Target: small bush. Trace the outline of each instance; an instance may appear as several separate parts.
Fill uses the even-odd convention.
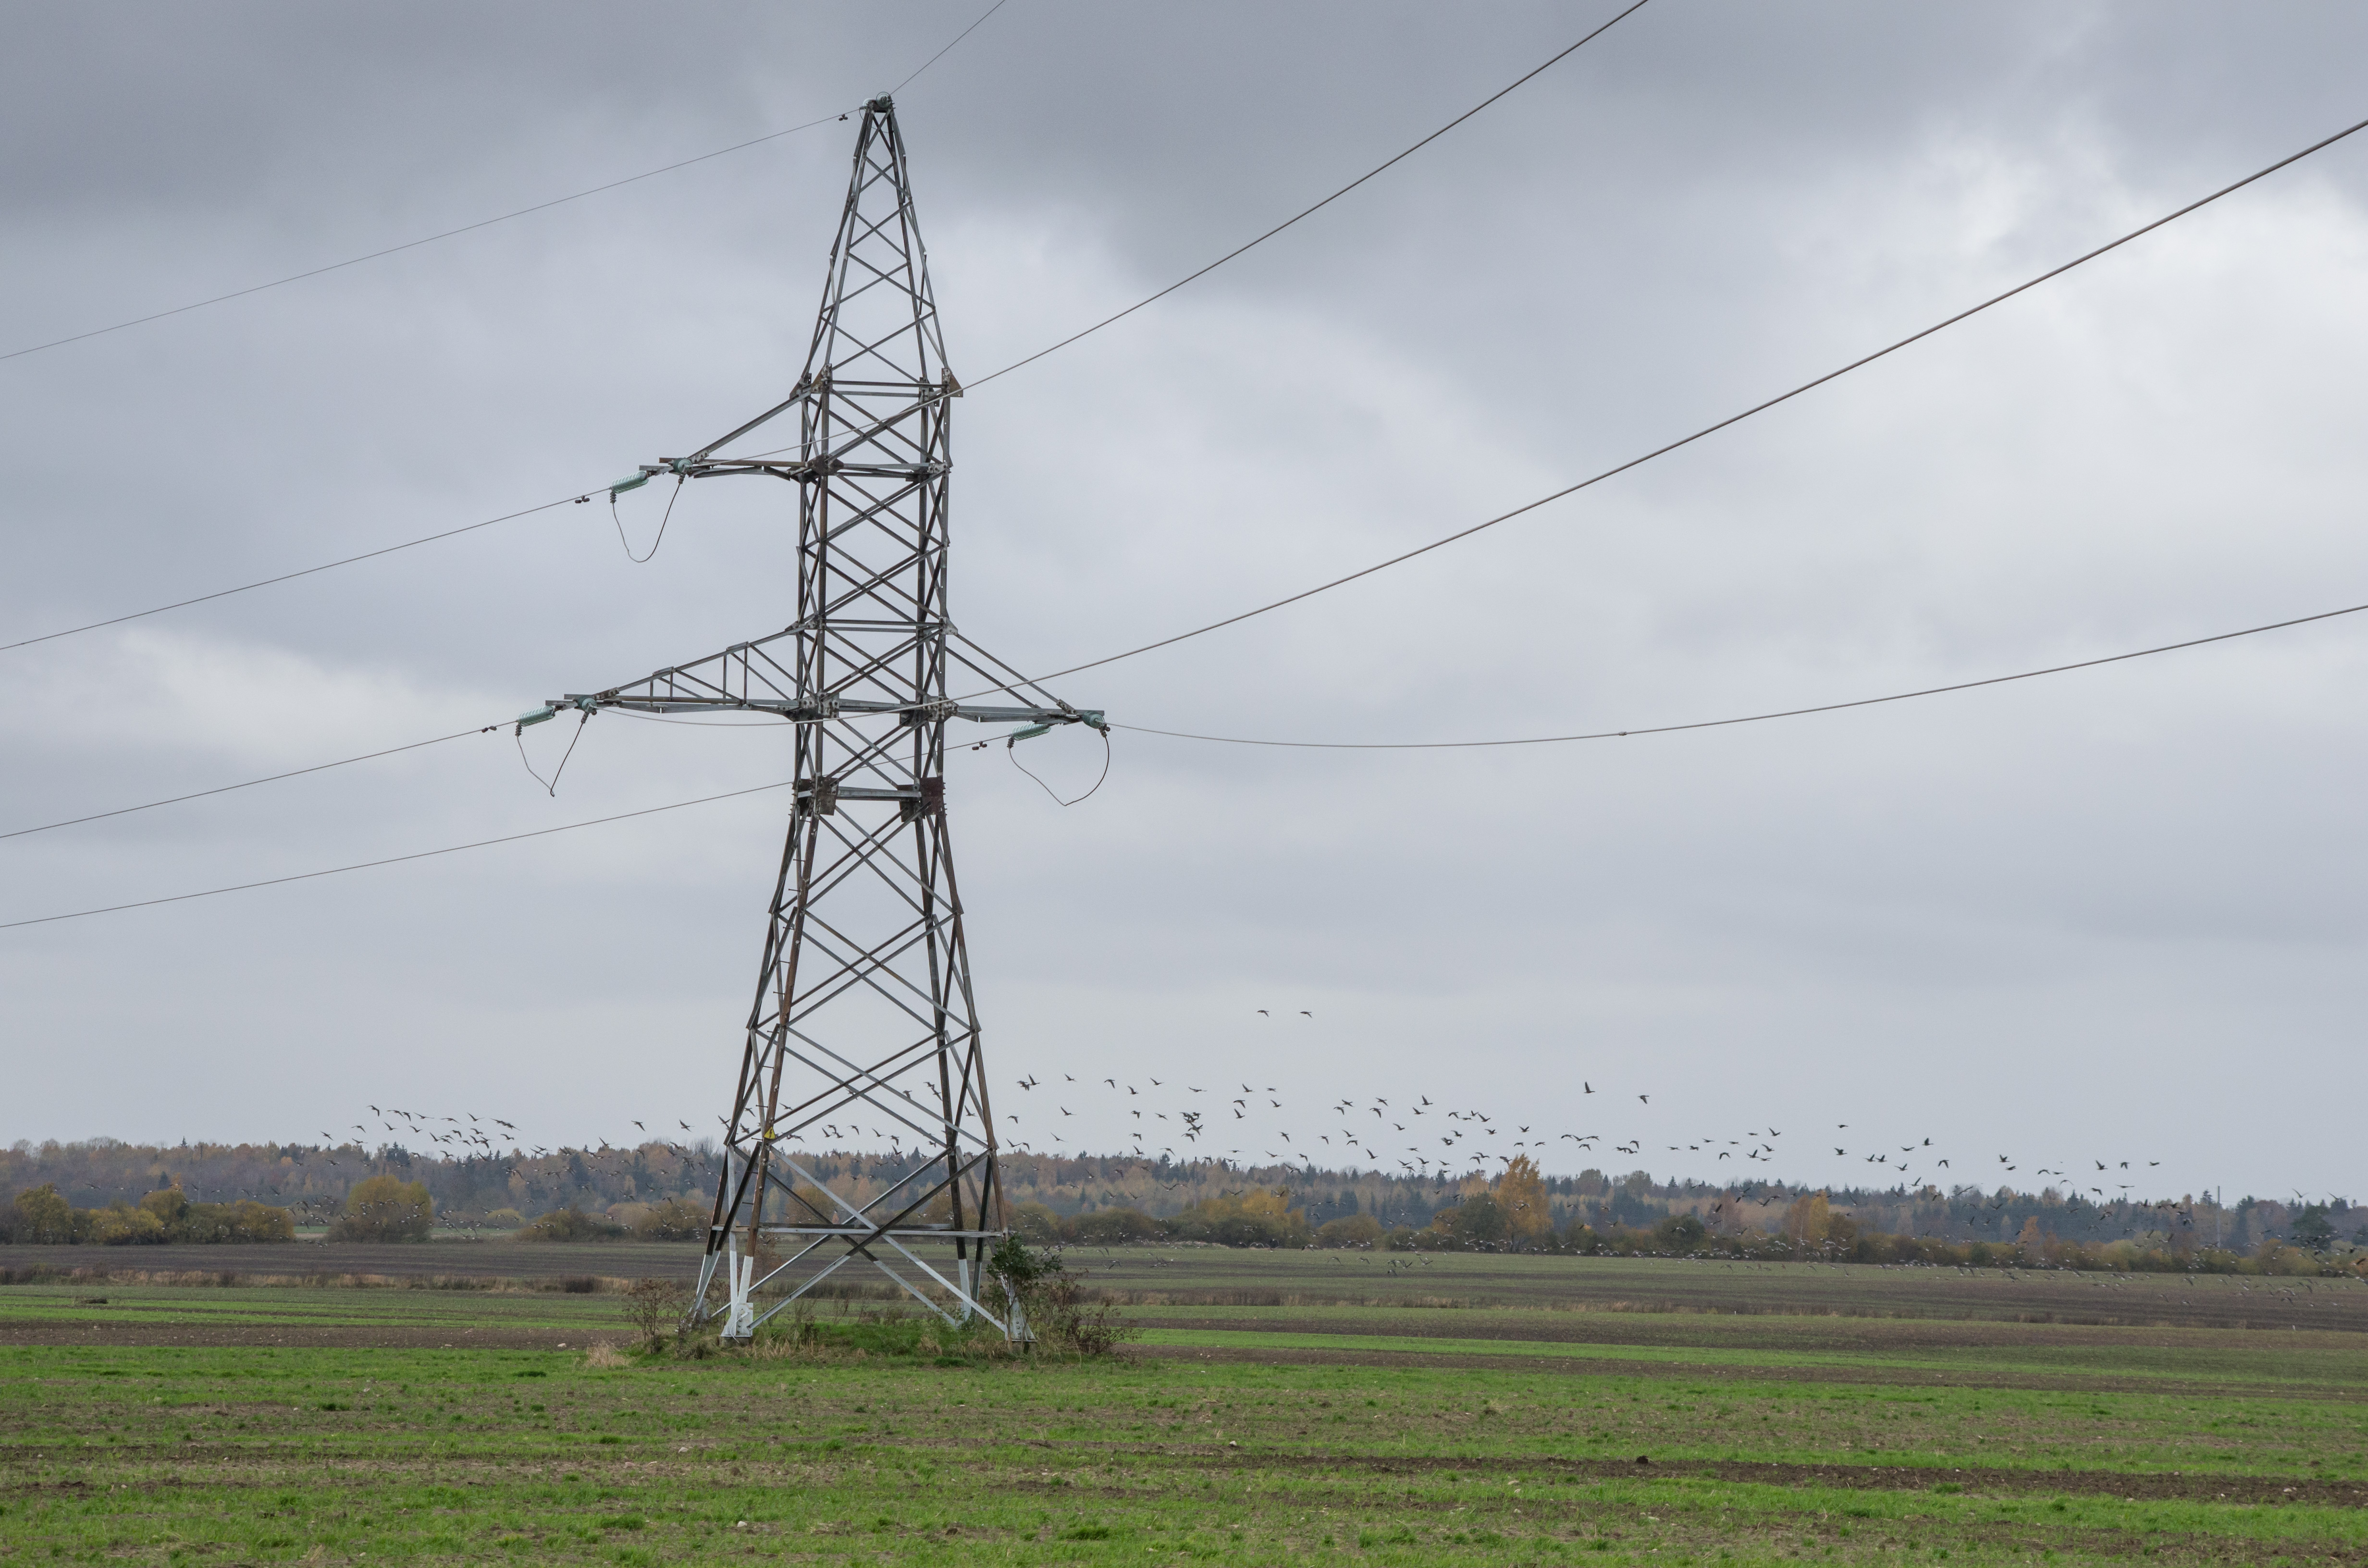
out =
[[[1035,1252],[1017,1236],[1006,1237],[988,1261],[987,1273],[992,1282],[986,1302],[1008,1312],[1015,1300],[1041,1346],[1054,1351],[1088,1358],[1105,1357],[1137,1332],[1120,1322],[1115,1308],[1109,1301],[1087,1297],[1085,1271],[1069,1269],[1058,1255]]]
[[[644,1347],[655,1350],[662,1346],[667,1329],[680,1326],[690,1301],[689,1290],[677,1280],[645,1276],[627,1287],[622,1294],[621,1312],[641,1335]]]
[[[1080,1244],[1103,1244],[1156,1239],[1164,1233],[1161,1225],[1148,1215],[1134,1208],[1116,1208],[1076,1214],[1061,1223],[1062,1238]]]
[[[571,1206],[538,1217],[517,1233],[517,1239],[523,1241],[553,1242],[574,1242],[613,1239],[628,1234],[626,1227],[585,1213],[578,1208]]]
[[[427,1240],[433,1226],[434,1206],[425,1183],[406,1183],[394,1176],[383,1175],[365,1178],[349,1191],[344,1214],[330,1230],[328,1240],[339,1242],[423,1242]]]
[[[1010,1210],[1009,1224],[1012,1233],[1031,1244],[1042,1245],[1055,1245],[1062,1240],[1062,1223],[1060,1218],[1047,1206],[1038,1201],[1018,1204]]]
[[[684,1198],[674,1198],[651,1206],[633,1222],[633,1234],[643,1239],[672,1241],[703,1240],[707,1235],[712,1209],[707,1204]]]
[[[1328,1248],[1346,1247],[1370,1247],[1383,1239],[1384,1233],[1379,1221],[1370,1214],[1359,1213],[1326,1222],[1315,1231],[1317,1245]]]

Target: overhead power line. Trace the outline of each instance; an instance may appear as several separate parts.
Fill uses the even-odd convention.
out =
[[[1554,735],[1451,742],[1315,742],[1212,735],[1112,722],[1109,727],[1146,734],[1224,744],[1355,751],[1472,749],[1546,744],[1645,736],[1726,727],[1839,711],[2022,681],[2221,642],[2368,612],[2368,603],[2138,650],[2006,675],[1850,700],[1712,720]],[[498,723],[206,790],[0,835],[5,839],[199,799],[414,750],[503,727]],[[668,719],[610,709],[624,717],[644,722],[777,732],[780,720],[730,722]]]
[[[2199,209],[2367,128],[2365,119],[2065,264],[1875,352],[1652,451],[1437,540],[1292,596],[1164,640],[1041,677],[1050,679],[1138,655],[1249,619],[1428,553],[1607,480],[1725,428],[1930,335]],[[373,551],[222,590],[0,645],[2,653],[256,589],[444,540],[589,497],[588,492]]]
[[[497,724],[479,727],[318,765],[307,767],[245,781],[0,834],[0,841],[85,824],[230,792],[427,747],[469,735],[490,733],[501,727]]]
[[[663,176],[845,119],[861,107],[857,104],[808,121],[678,161],[461,226],[211,297],[0,354],[2,362],[87,340],[244,298],[462,235]],[[897,91],[932,66],[1003,6],[1007,0],[996,0],[996,4],[899,84]]]
[[[892,95],[902,93],[907,85],[930,68],[1001,9],[1008,0],[996,0],[990,7],[946,45],[901,81],[891,91]]]
[[[2243,638],[2368,611],[2368,603],[2239,630],[2081,661],[1989,677],[1844,701],[1705,721],[1575,733],[1474,741],[1352,743],[1276,740],[1190,733],[1112,722],[1110,728],[1168,737],[1221,744],[1306,749],[1366,750],[1464,749],[1547,744],[1654,735],[1726,727],[1846,710],[2033,679]]]
[[[729,146],[464,225],[185,304],[1,353],[1,362],[108,335],[247,297],[474,232],[703,163],[843,119],[844,111],[835,111],[822,118]]]
[[[122,623],[297,579],[448,539],[561,506],[589,501],[588,493],[551,501],[520,510],[341,559],[163,605],[6,643],[0,643],[1,653]]]
[[[199,899],[424,859],[646,816],[784,788],[788,779],[768,784],[576,823],[384,858],[165,897],[1,923],[0,931]]]
[[[1117,312],[1058,342],[966,384],[973,390],[1088,336],[1185,287],[1243,255],[1340,199],[1470,119],[1572,54],[1646,4],[1648,0],[1636,0],[1612,17],[1503,88],[1373,168],[1288,219],[1190,274]]]
[[[1434,540],[1300,592],[1170,637],[1036,677],[1046,682],[1127,659],[1230,627],[1357,581],[1462,540],[1674,452],[1883,358],[2079,267],[2368,128],[2365,119],[2123,235],[1896,341],[1739,412],[1593,475]]]

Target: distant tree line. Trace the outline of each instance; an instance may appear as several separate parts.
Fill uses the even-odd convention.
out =
[[[223,1203],[192,1202],[178,1186],[154,1190],[133,1202],[120,1201],[102,1207],[76,1208],[51,1183],[22,1190],[0,1215],[0,1241],[29,1244],[272,1244],[296,1240],[295,1216],[290,1209],[244,1200]],[[329,1241],[399,1242],[428,1240],[434,1223],[434,1204],[424,1186],[381,1175],[356,1183],[327,1235]]]
[[[2271,1234],[2241,1251],[2200,1241],[2192,1226],[2177,1232],[2157,1230],[2107,1240],[2063,1236],[2029,1213],[2011,1240],[1952,1240],[1879,1231],[1864,1226],[1825,1191],[1798,1194],[1776,1210],[1768,1228],[1743,1225],[1717,1202],[1709,1220],[1687,1209],[1664,1209],[1647,1225],[1595,1224],[1573,1216],[1557,1224],[1545,1179],[1530,1161],[1517,1156],[1497,1179],[1467,1181],[1454,1203],[1434,1210],[1426,1226],[1385,1226],[1372,1213],[1353,1212],[1316,1223],[1286,1188],[1242,1189],[1208,1199],[1164,1218],[1123,1206],[1059,1214],[1042,1203],[1021,1203],[1013,1213],[1014,1231],[1037,1244],[1111,1244],[1133,1242],[1199,1242],[1277,1248],[1349,1247],[1398,1251],[1497,1251],[1591,1256],[1717,1256],[1741,1259],[2285,1275],[2354,1274],[2368,1278],[2368,1238],[2342,1233],[2362,1216],[2338,1202],[2299,1210],[2283,1238]]]
[[[146,1193],[135,1203],[119,1202],[101,1208],[75,1208],[50,1183],[22,1191],[0,1215],[0,1241],[35,1244],[129,1244],[178,1243],[268,1243],[290,1241],[294,1236],[294,1220],[289,1210],[244,1201],[223,1204],[192,1202],[176,1187]]]
[[[1132,1235],[1272,1246],[1319,1244],[1516,1247],[1627,1246],[1673,1220],[1691,1218],[1711,1239],[1784,1235],[1791,1209],[1813,1192],[1780,1182],[1656,1181],[1645,1171],[1549,1176],[1520,1159],[1495,1179],[1098,1155],[1073,1157],[1006,1152],[1000,1176],[1017,1226],[1039,1236],[1119,1241]],[[349,1200],[360,1185],[385,1176],[427,1196],[398,1206],[407,1225],[427,1215],[445,1224],[546,1236],[695,1238],[703,1233],[717,1173],[714,1145],[651,1140],[639,1145],[442,1157],[400,1146],[187,1143],[166,1148],[98,1140],[0,1149],[0,1193],[46,1186],[95,1211],[131,1212],[157,1190],[180,1189],[200,1210],[247,1204],[290,1210],[296,1224],[350,1235]],[[2295,1207],[2250,1198],[2224,1207],[2207,1194],[2157,1201],[2095,1201],[2050,1187],[2035,1193],[1967,1187],[1816,1190],[1831,1212],[1865,1235],[2017,1250],[2033,1225],[2061,1244],[2133,1244],[2143,1251],[2254,1256],[2271,1242],[2323,1256],[2368,1244],[2368,1212],[2339,1203]],[[860,1204],[887,1190],[914,1169],[914,1155],[810,1151],[802,1164]],[[107,1222],[110,1235],[146,1228],[129,1219]],[[0,1229],[14,1236],[16,1221],[0,1211]]]

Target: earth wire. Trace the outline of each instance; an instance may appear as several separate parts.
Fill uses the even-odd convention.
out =
[[[187,901],[398,864],[533,838],[700,805],[787,787],[789,779],[773,783],[586,821],[374,860],[182,894],[8,922],[0,922],[0,931]]]
[[[1253,619],[1410,561],[1584,490],[1692,444],[1886,357],[2100,256],[2368,128],[2365,119],[2184,206],[1923,329],[1737,413],[1596,474],[1437,540],[1305,590],[1201,627],[1121,653],[1035,677],[1038,681],[1050,681],[1155,651]]]

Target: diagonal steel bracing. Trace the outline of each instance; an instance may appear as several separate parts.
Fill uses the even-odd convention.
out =
[[[613,687],[557,698],[521,724],[569,707],[651,712],[740,711],[785,721],[794,756],[793,802],[742,1048],[699,1294],[703,1315],[718,1261],[743,1252],[769,1262],[757,1286],[734,1267],[726,1333],[744,1333],[850,1262],[870,1263],[944,1316],[977,1312],[985,1250],[1007,1233],[987,1082],[946,812],[943,766],[948,722],[1103,725],[1100,712],[1070,708],[955,633],[947,606],[951,404],[962,392],[947,365],[894,108],[885,96],[866,107],[808,358],[791,395],[689,456],[643,465],[611,494],[665,476],[773,478],[797,487],[796,615],[783,630]],[[817,1156],[821,1138],[844,1147],[877,1125],[914,1142],[910,1162],[886,1186]],[[948,672],[1009,695],[1008,704],[952,701]],[[759,1315],[744,1292],[770,1284],[784,1299]]]

